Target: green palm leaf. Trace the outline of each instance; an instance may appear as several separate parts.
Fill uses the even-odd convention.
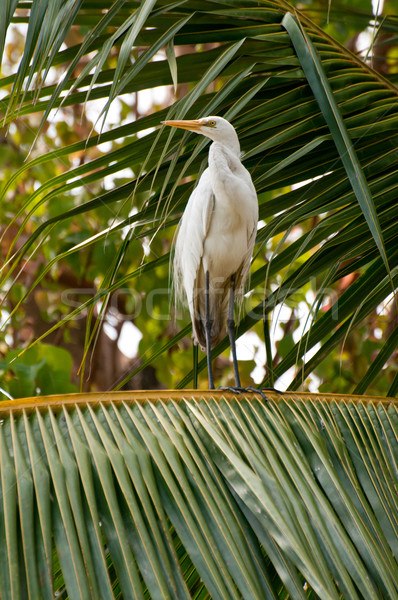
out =
[[[377,214],[367,182],[343,120],[324,71],[313,46],[301,31],[296,19],[289,12],[284,18],[282,23],[288,31],[307,79],[321,109],[332,135],[352,186],[373,237],[382,257],[388,273],[389,267]]]
[[[392,599],[398,596],[396,472],[396,405],[369,397],[362,399],[343,397],[270,393],[269,401],[217,392],[198,395],[165,392],[158,396],[120,393],[70,396],[3,402],[0,406],[3,422],[0,432],[1,509],[0,532],[2,555],[0,586],[3,598],[49,598],[60,594],[69,598],[187,598],[303,598]]]
[[[245,166],[251,171],[258,193],[261,223],[250,285],[259,300],[248,305],[238,329],[241,335],[254,326],[266,315],[274,317],[298,289],[304,296],[311,282],[324,282],[317,291],[310,331],[278,360],[264,382],[272,382],[296,364],[300,367],[290,380],[293,388],[344,344],[347,335],[358,330],[366,315],[389,297],[396,266],[396,189],[398,184],[396,127],[398,116],[394,76],[383,77],[324,32],[307,15],[296,11],[288,34],[281,22],[292,7],[284,1],[229,3],[165,2],[103,1],[99,12],[94,2],[34,2],[22,13],[11,3],[0,29],[0,49],[9,24],[16,21],[28,24],[27,42],[16,72],[0,79],[2,119],[9,126],[38,115],[40,122],[30,139],[39,141],[51,111],[102,101],[97,117],[106,116],[117,97],[164,85],[187,85],[188,93],[169,108],[81,140],[75,140],[39,154],[22,163],[29,149],[23,147],[18,167],[8,171],[1,191],[3,203],[18,191],[18,186],[33,178],[35,186],[19,200],[3,237],[13,234],[1,272],[8,318],[12,321],[57,264],[86,260],[109,238],[115,246],[114,259],[97,278],[95,299],[102,298],[130,280],[139,289],[138,273],[147,275],[169,260],[167,254],[174,228],[206,160],[206,144],[182,132],[148,131],[166,118],[196,117],[212,111],[232,119],[241,140]],[[387,336],[379,345],[380,357],[368,375],[359,375],[353,387],[367,385],[376,378],[396,346]],[[143,364],[151,354],[155,362],[181,339],[180,333],[160,342],[144,330],[147,348]],[[17,288],[27,259],[44,255],[44,265],[11,304],[12,290]],[[142,247],[146,239],[163,240],[163,263],[154,251],[132,260],[127,249]],[[70,224],[83,217],[88,229],[77,241],[68,238]],[[351,273],[364,285],[350,288],[339,298],[336,288]],[[49,330],[64,326],[79,313],[74,309],[50,325]],[[331,289],[337,296],[326,314],[322,313],[322,299]],[[81,33],[77,43],[62,45],[73,27]],[[188,368],[173,384],[185,385],[193,378]],[[304,55],[292,48],[291,37],[304,42]],[[127,167],[132,170],[130,181],[116,182]],[[385,19],[386,30],[397,33],[395,19]],[[51,80],[51,68],[64,70],[57,81]],[[164,60],[153,60],[156,50],[165,47]],[[226,350],[228,343],[225,339],[214,352],[214,356]],[[363,22],[364,13],[352,13],[353,23]],[[103,189],[102,181],[113,177],[112,189]],[[390,367],[386,371],[390,389],[394,373]],[[143,49],[138,56],[130,52],[132,44]],[[379,252],[385,268],[374,267]],[[316,70],[317,89],[308,73]],[[96,340],[96,330],[88,332],[87,340]],[[390,270],[390,288],[385,281],[386,267]],[[110,151],[100,151],[105,142],[112,145]],[[328,102],[319,109],[320,93]],[[51,176],[43,176],[40,169],[51,169]],[[315,355],[309,360],[304,356],[311,348]],[[78,165],[72,159],[77,154],[83,157]],[[66,209],[60,203],[60,198],[68,199]],[[266,345],[271,349],[272,328]],[[122,232],[131,227],[128,240]],[[305,183],[293,191],[289,186]],[[296,240],[289,234],[300,231]]]

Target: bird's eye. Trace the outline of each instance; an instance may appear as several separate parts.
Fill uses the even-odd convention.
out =
[[[214,120],[208,120],[206,124],[207,125],[211,127],[215,127],[216,125],[216,121]]]

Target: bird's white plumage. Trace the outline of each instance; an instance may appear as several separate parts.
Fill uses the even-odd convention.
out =
[[[175,246],[174,275],[177,294],[186,295],[193,325],[193,340],[205,349],[205,272],[209,271],[210,291],[210,317],[212,322],[211,339],[211,348],[223,337],[227,317],[230,288],[234,277],[237,297],[241,297],[249,270],[256,235],[258,218],[258,204],[256,192],[249,173],[241,163],[239,141],[235,131],[230,123],[219,117],[209,117],[196,121],[171,121],[165,123],[194,131],[210,137],[213,141],[209,151],[209,165],[201,177],[189,200],[179,225]]]

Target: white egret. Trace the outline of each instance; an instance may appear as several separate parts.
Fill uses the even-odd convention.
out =
[[[258,219],[258,204],[257,195],[250,174],[241,162],[239,139],[233,126],[222,117],[210,116],[196,120],[167,120],[164,124],[198,133],[210,138],[213,142],[209,148],[208,167],[203,173],[189,200],[179,225],[175,246],[174,269],[175,286],[178,295],[186,294],[193,327],[193,341],[207,353],[209,388],[214,388],[211,360],[211,350],[225,334],[225,324],[230,338],[236,387],[241,387],[236,355],[234,312],[235,298],[242,298],[244,287],[248,274],[256,236]]]

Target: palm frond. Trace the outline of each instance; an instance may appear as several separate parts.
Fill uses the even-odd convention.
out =
[[[8,231],[18,228],[1,273],[1,286],[7,290],[15,284],[28,257],[47,250],[52,231],[60,231],[79,215],[91,216],[106,208],[110,213],[101,230],[91,230],[83,240],[51,250],[51,265],[90,252],[99,242],[112,236],[120,259],[124,254],[123,228],[136,226],[130,234],[133,243],[155,234],[169,238],[205,161],[205,144],[180,132],[150,131],[166,118],[198,117],[209,111],[231,118],[241,139],[245,165],[251,171],[258,193],[262,226],[258,233],[259,252],[253,266],[252,287],[262,294],[267,273],[279,288],[266,293],[267,300],[250,307],[239,328],[240,335],[261,319],[264,312],[276,314],[284,300],[319,277],[326,284],[315,292],[318,299],[350,273],[358,273],[364,285],[361,297],[352,290],[329,308],[327,331],[320,303],[313,317],[312,332],[276,365],[274,378],[305,358],[306,351],[319,342],[322,346],[314,363],[306,362],[306,373],[344,339],[341,333],[358,327],[366,313],[362,304],[373,308],[390,294],[396,265],[396,237],[397,139],[394,131],[398,121],[397,90],[391,77],[385,78],[327,34],[306,13],[294,12],[303,32],[318,58],[316,63],[332,103],[339,115],[336,128],[346,133],[344,149],[335,147],[333,126],[327,124],[307,79],[309,73],[299,53],[298,57],[281,20],[294,9],[284,1],[230,3],[226,2],[110,2],[103,1],[99,12],[94,3],[61,2],[54,30],[49,27],[52,12],[43,10],[49,3],[28,3],[28,12],[9,14],[8,20],[28,23],[28,39],[16,74],[0,79],[0,107],[5,125],[38,115],[42,121],[32,138],[36,137],[51,111],[103,100],[98,116],[107,115],[111,104],[117,97],[162,85],[188,84],[188,92],[168,109],[35,156],[3,183],[2,201],[43,165],[54,165],[54,172],[20,203]],[[102,273],[99,294],[115,289],[142,265],[127,266],[119,266]],[[115,178],[128,167],[134,171],[130,180],[105,191],[101,186],[105,177]],[[71,25],[85,32],[81,42],[64,48],[61,43]],[[140,273],[156,268],[158,256],[145,255]],[[277,237],[293,230],[301,231],[299,238],[280,245]],[[65,70],[58,81],[50,81],[50,66]],[[168,47],[164,60],[153,60],[155,48]],[[367,278],[377,260],[377,251],[382,253],[384,265]],[[133,61],[129,55],[132,42],[144,50]],[[63,194],[72,201],[67,210],[60,210],[58,201]],[[71,159],[76,152],[87,154],[77,167]],[[351,148],[349,173],[343,166],[347,148]],[[45,275],[38,273],[29,289],[33,291]],[[384,284],[386,264],[391,272],[390,288]],[[112,142],[111,151],[101,152],[101,143]],[[19,301],[8,311],[11,320],[20,306]],[[215,356],[228,346],[225,339],[215,352]],[[180,382],[185,386],[193,375],[188,373]],[[29,237],[25,238],[26,225],[31,223]],[[162,350],[174,346],[167,339]],[[178,48],[184,47],[187,53],[178,56]],[[173,60],[170,55],[171,46],[177,52]],[[43,21],[39,28],[37,19],[41,14]],[[299,189],[289,188],[305,182]]]
[[[194,396],[190,392],[74,395],[3,402],[0,406],[3,423],[0,429],[1,510],[0,527],[1,552],[0,585],[4,599],[51,597],[61,594],[70,598],[189,598],[295,598],[394,599],[398,595],[396,471],[397,408],[393,402],[372,398],[270,393],[268,401],[216,392]]]

